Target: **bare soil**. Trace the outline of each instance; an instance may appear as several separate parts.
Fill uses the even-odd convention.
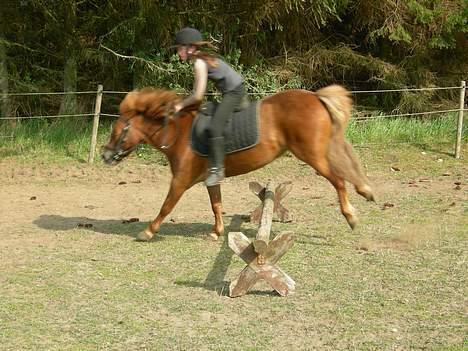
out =
[[[0,349],[240,349],[393,350],[462,349],[467,334],[466,315],[466,256],[468,224],[468,167],[465,161],[456,161],[443,154],[422,155],[417,151],[380,152],[359,150],[377,197],[377,204],[367,203],[349,188],[351,201],[358,210],[361,221],[359,228],[352,234],[340,213],[335,191],[327,181],[293,158],[284,157],[260,171],[224,181],[223,192],[226,231],[242,231],[251,237],[255,236],[255,225],[242,221],[259,203],[248,187],[249,180],[264,183],[272,177],[277,184],[292,179],[294,188],[284,202],[294,218],[292,223],[273,223],[273,231],[292,230],[297,234],[296,244],[280,265],[296,280],[298,291],[292,297],[278,298],[267,285],[260,285],[250,294],[238,299],[226,298],[227,285],[242,269],[243,263],[231,254],[224,239],[214,243],[204,240],[213,223],[207,192],[201,183],[190,189],[167,219],[157,239],[150,243],[138,243],[133,238],[156,216],[168,189],[170,174],[169,167],[145,163],[133,158],[115,167],[75,163],[46,163],[8,159],[0,161],[1,198],[0,203],[0,296]]]

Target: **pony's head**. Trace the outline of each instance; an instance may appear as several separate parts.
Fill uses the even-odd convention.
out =
[[[146,88],[139,91],[133,91],[128,93],[120,105],[120,117],[114,124],[109,142],[103,147],[102,156],[103,160],[108,164],[114,164],[119,162],[127,156],[141,143],[146,143],[167,125],[167,120],[173,112],[174,104],[180,99],[175,92],[171,91]]]

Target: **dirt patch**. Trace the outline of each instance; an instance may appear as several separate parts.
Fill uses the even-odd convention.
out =
[[[438,169],[420,176],[405,173],[406,166],[399,171],[390,170],[386,162],[369,163],[368,173],[376,194],[377,204],[367,202],[350,190],[350,198],[362,222],[352,233],[340,212],[335,191],[327,181],[293,158],[285,157],[257,172],[226,180],[223,186],[225,231],[241,231],[249,237],[255,236],[256,225],[241,220],[260,204],[247,187],[250,180],[265,184],[271,177],[278,183],[293,179],[293,189],[283,202],[293,217],[292,223],[273,223],[273,234],[286,230],[296,232],[296,242],[279,264],[297,282],[296,294],[281,299],[264,284],[256,285],[250,294],[238,299],[228,299],[225,294],[229,282],[237,276],[245,264],[230,251],[224,237],[216,243],[205,241],[203,236],[211,230],[213,218],[206,189],[200,184],[190,189],[164,223],[157,239],[149,243],[137,243],[134,238],[156,215],[167,193],[170,179],[169,167],[141,163],[134,159],[112,168],[100,165],[31,163],[9,160],[0,161],[1,200],[0,213],[2,271],[0,275],[0,340],[6,349],[75,349],[93,349],[99,345],[117,350],[140,349],[262,349],[327,350],[369,349],[389,350],[430,349],[450,345],[462,345],[464,332],[464,297],[466,293],[466,241],[468,191],[465,176],[466,164],[454,163],[449,166],[450,175],[440,175]],[[418,182],[421,177],[430,181]]]
[[[394,250],[413,250],[432,242],[437,239],[437,223],[427,224],[409,224],[401,228],[401,232],[397,234],[393,237],[380,240],[375,240],[365,239],[360,242],[357,247],[359,250],[368,251],[387,250],[385,249]]]

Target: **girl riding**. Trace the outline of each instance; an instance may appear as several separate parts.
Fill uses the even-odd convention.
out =
[[[195,78],[192,94],[181,102],[175,105],[175,113],[188,106],[201,103],[207,88],[207,79],[213,80],[218,90],[222,93],[222,98],[211,121],[209,131],[210,135],[209,146],[210,144],[208,175],[204,183],[208,187],[218,185],[224,178],[224,138],[223,131],[233,112],[241,103],[245,94],[243,83],[243,79],[234,69],[221,59],[203,50],[203,47],[210,46],[209,42],[203,40],[202,34],[196,29],[187,27],[179,31],[176,35],[175,42],[179,58],[183,61],[189,61],[193,62],[194,74]]]

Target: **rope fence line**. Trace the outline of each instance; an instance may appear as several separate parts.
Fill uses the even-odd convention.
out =
[[[451,86],[447,87],[438,87],[416,88],[387,89],[377,90],[353,90],[349,91],[353,94],[370,93],[402,92],[413,91],[447,90],[461,89],[462,86]],[[14,93],[2,94],[0,97],[2,100],[11,96],[23,96],[58,95],[75,95],[92,94],[96,94],[96,91],[76,91],[72,92],[46,92]],[[263,95],[274,94],[280,91],[259,91],[257,92],[248,92],[247,95]],[[106,94],[126,94],[132,91],[124,91],[104,90],[103,93]],[[222,95],[219,93],[208,93],[204,95],[211,96],[215,96]],[[182,94],[181,92],[178,94]]]
[[[34,119],[38,119],[57,118],[78,117],[87,117],[95,115],[91,113],[87,113],[89,114],[74,114],[56,115],[52,115],[32,116],[14,116],[0,117],[0,121],[3,120],[15,120]]]
[[[79,91],[75,92],[40,92],[20,93],[13,93],[1,94],[0,98],[5,99],[11,96],[27,96],[48,95],[77,95],[92,94],[96,94],[96,91]]]
[[[455,112],[459,112],[461,109],[452,109],[448,110],[440,110],[423,112],[400,114],[382,115],[372,116],[374,115],[364,116],[358,114],[360,113],[354,115],[353,120],[357,122],[365,122],[369,120],[374,120],[378,119],[391,118],[407,117],[437,114],[443,114]],[[3,120],[21,120],[36,119],[59,118],[82,117],[89,117],[95,115],[91,113],[86,114],[76,114],[54,115],[27,116],[14,116],[0,117],[0,121]],[[107,117],[113,117],[117,118],[121,116],[118,114],[104,113],[100,113],[100,116]],[[468,109],[463,109],[463,111],[468,111]]]
[[[395,145],[422,145],[426,143],[422,142],[404,141],[393,141],[391,142],[375,142],[357,143],[353,143],[353,148],[361,148],[363,149],[368,148],[372,146],[380,146],[384,145],[388,146]],[[452,144],[448,142],[447,142],[443,141],[445,142],[440,142],[440,144]]]
[[[392,89],[374,90],[376,91],[370,90],[366,90],[352,91],[350,92],[354,94],[365,93],[376,93],[397,92],[418,91],[440,90],[449,90],[460,89],[463,87],[461,86],[454,86],[450,87],[443,87],[413,88]]]
[[[354,121],[359,122],[365,122],[371,120],[375,120],[389,118],[409,117],[416,116],[436,114],[443,114],[453,112],[459,112],[459,109],[455,109],[451,110],[445,110],[422,112],[418,113],[398,114],[388,115],[370,116],[366,117],[366,116],[355,115],[353,118]],[[0,121],[3,120],[19,120],[42,119],[54,119],[76,117],[89,117],[95,114],[70,114],[68,115],[54,115],[32,116],[18,116],[16,117],[12,116],[4,117],[0,117]],[[101,113],[100,116],[107,117],[112,117],[117,118],[121,116],[117,114]],[[468,109],[463,109],[463,111],[468,111]]]
[[[349,92],[353,94],[370,93],[377,93],[398,92],[419,91],[442,90],[450,90],[461,89],[463,86],[451,86],[447,87],[437,87],[415,88],[388,89],[376,90],[352,90]],[[252,92],[248,92],[247,95],[265,95],[274,94],[280,92],[281,91],[274,91]],[[113,94],[126,94],[131,91],[118,91],[106,90],[102,93]],[[220,96],[220,93],[207,93],[204,95],[211,96]],[[180,91],[178,94],[182,94]]]
[[[385,118],[402,117],[407,117],[442,113],[457,112],[461,109],[453,109],[449,110],[431,111],[414,113],[385,115],[364,117],[356,116],[354,120],[361,122],[369,120]],[[353,94],[368,93],[402,92],[405,91],[418,91],[439,90],[462,89],[464,86],[450,86],[448,87],[438,87],[416,88],[393,89],[377,90],[371,90],[349,91]],[[31,116],[14,116],[0,117],[0,120],[11,120],[51,118],[83,117],[94,115],[92,114],[71,114],[69,115],[53,115]],[[96,94],[96,91],[84,91],[80,92],[44,92],[22,93],[16,93],[4,94],[0,98],[5,98],[9,96],[48,95],[84,94]],[[130,91],[123,91],[103,90],[101,94],[126,94]],[[276,93],[274,90],[270,92],[258,92],[246,93],[249,95],[266,95]],[[100,113],[101,116],[112,117],[120,117],[116,114]],[[222,95],[219,93],[206,93],[205,96],[217,96]]]
[[[382,115],[370,115],[366,117],[362,114],[357,113],[353,119],[353,121],[360,123],[378,119],[407,117],[440,114],[444,114],[458,112],[458,121],[455,158],[460,158],[461,137],[463,129],[463,115],[464,111],[468,111],[465,107],[466,82],[461,80],[461,86],[437,87],[415,88],[390,89],[376,90],[367,90],[351,91],[350,94],[373,93],[406,92],[415,91],[448,90],[452,90],[456,89],[460,90],[460,104],[458,109],[441,110],[422,112],[398,114]],[[1,94],[0,99],[5,99],[12,96],[27,96],[50,95],[91,94],[96,94],[95,113],[77,114],[45,115],[37,116],[14,116],[0,117],[0,120],[16,120],[39,119],[56,118],[87,117],[94,116],[92,140],[95,142],[100,116],[111,117],[119,117],[119,114],[101,113],[101,102],[104,94],[126,94],[130,92],[123,91],[103,90],[103,85],[98,85],[97,91],[58,92],[41,92]],[[266,95],[276,93],[279,91],[273,91],[271,92],[254,92],[246,93],[249,95]],[[88,162],[93,162],[95,145],[92,144]],[[219,96],[219,93],[207,93],[206,96]],[[0,138],[13,138],[13,136],[4,136],[0,135]]]
[[[458,112],[461,110],[459,109],[453,109],[449,110],[443,110],[433,111],[414,113],[400,114],[386,115],[370,116],[366,117],[357,115],[355,116],[354,121],[359,122],[364,122],[370,120],[382,119],[386,118],[407,117],[423,115],[437,114],[441,114],[453,112]],[[468,109],[463,109],[464,111],[468,111]]]

